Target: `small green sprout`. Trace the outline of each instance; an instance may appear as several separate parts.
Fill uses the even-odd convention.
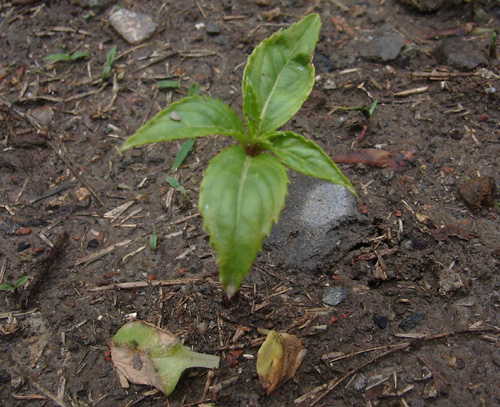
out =
[[[184,142],[177,155],[172,168],[172,171],[176,172],[187,156],[191,150],[195,142],[195,139],[189,139]]]
[[[183,371],[189,368],[198,367],[210,369],[218,369],[220,360],[218,356],[194,352],[183,346],[179,339],[172,333],[158,328],[142,321],[134,321],[128,323],[120,328],[113,338],[111,345],[111,354],[115,368],[129,380],[134,383],[150,385],[155,387],[168,396],[175,388]]]
[[[15,284],[5,283],[0,284],[0,291],[14,291],[23,285],[30,279],[33,277],[29,276],[23,276],[16,281]]]
[[[319,14],[311,14],[284,30],[278,31],[262,42],[253,50],[243,73],[242,85],[244,122],[228,105],[217,99],[204,95],[191,95],[171,104],[142,127],[121,146],[121,151],[144,144],[181,139],[190,139],[213,135],[225,135],[233,138],[239,143],[225,149],[210,161],[200,188],[199,207],[210,242],[217,253],[221,281],[228,297],[232,297],[239,288],[245,275],[249,272],[265,238],[278,220],[285,203],[289,182],[287,168],[341,185],[355,194],[354,187],[322,149],[312,141],[291,131],[277,130],[292,118],[308,97],[314,85],[315,71],[312,61],[321,26]],[[374,106],[368,112],[373,113]]]
[[[166,179],[167,183],[172,187],[177,190],[183,195],[186,195],[186,191],[184,187],[181,185],[179,183],[177,179],[173,177],[169,176],[167,176]]]
[[[188,91],[187,96],[191,96],[198,95],[200,92],[200,86],[198,83],[194,82],[192,83],[191,83],[188,89]]]
[[[180,88],[180,81],[167,80],[163,80],[157,83],[159,89],[176,89]]]
[[[112,67],[116,57],[117,50],[117,46],[115,46],[108,52],[107,57],[106,65],[104,67],[102,75],[102,82],[105,82],[109,77],[110,76]]]
[[[89,58],[90,56],[89,52],[83,51],[77,51],[72,54],[68,53],[64,54],[53,54],[49,55],[44,58],[45,61],[56,61],[74,62],[80,59],[85,58]]]
[[[345,111],[361,111],[367,118],[371,118],[372,117],[376,107],[378,103],[378,100],[375,100],[371,105],[369,108],[361,107],[340,107],[336,110]]]
[[[153,225],[153,232],[151,236],[150,237],[150,246],[151,250],[155,251],[157,248],[157,243],[158,241],[156,231],[156,227],[157,226]]]
[[[496,32],[495,30],[492,34],[492,39],[490,43],[489,50],[489,58],[492,59],[496,59],[497,57],[497,37],[498,37]]]

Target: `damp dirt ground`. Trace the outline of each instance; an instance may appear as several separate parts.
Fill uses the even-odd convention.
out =
[[[500,69],[493,54],[486,66],[464,72],[437,63],[432,52],[442,38],[435,30],[466,40],[487,56],[492,30],[499,27],[499,6],[493,2],[476,2],[476,14],[469,3],[445,2],[437,11],[424,13],[395,1],[270,1],[268,7],[257,1],[121,1],[116,4],[152,16],[158,27],[153,37],[138,45],[129,45],[108,23],[113,8],[88,9],[68,1],[9,1],[0,4],[0,266],[2,282],[14,282],[26,275],[34,278],[15,292],[0,292],[0,404],[7,406],[296,406],[494,406],[500,404],[499,298],[500,280],[500,208],[494,190],[500,179]],[[198,187],[209,159],[232,142],[217,135],[199,139],[177,173],[171,168],[182,142],[149,145],[120,154],[117,147],[158,111],[185,95],[190,84],[197,81],[202,92],[241,109],[240,81],[248,54],[262,39],[311,12],[319,12],[323,23],[318,51],[332,63],[318,68],[314,93],[287,127],[316,141],[331,157],[370,148],[406,154],[401,167],[338,163],[358,191],[357,205],[364,218],[363,228],[354,223],[343,255],[308,272],[268,261],[264,253],[257,260],[234,301],[225,301],[214,256],[197,209]],[[121,387],[109,356],[109,343],[119,327],[134,317],[173,331],[191,349],[221,356],[220,368],[212,373],[202,369],[187,370],[169,398],[147,386]],[[257,351],[263,339],[258,327],[298,335],[308,352],[294,378],[266,397],[255,370]],[[387,62],[369,62],[359,57],[359,49],[387,23],[419,51]],[[73,62],[45,61],[46,55],[86,50],[91,57]],[[322,302],[326,288],[342,286],[349,295],[335,307]],[[100,81],[107,53],[115,45],[117,56],[108,81]],[[338,107],[369,107],[375,99],[379,101],[371,118]],[[459,193],[466,181],[478,179],[467,204]],[[179,89],[159,89],[157,83],[164,79],[181,80]],[[186,190],[185,196],[165,182],[173,174]],[[154,225],[158,236],[158,249],[152,252],[149,241]],[[278,7],[280,14],[271,20],[266,13]]]

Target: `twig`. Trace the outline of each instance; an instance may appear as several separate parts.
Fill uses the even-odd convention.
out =
[[[410,347],[411,343],[410,342],[406,342],[396,345],[395,345],[388,350],[376,356],[367,362],[350,371],[338,380],[334,378],[329,381],[298,398],[294,402],[296,405],[301,404],[309,400],[311,401],[310,406],[317,404],[320,400],[337,387],[343,382],[350,377],[367,366],[382,358],[391,354]]]
[[[51,142],[47,141],[47,143],[49,146],[54,152],[58,157],[58,158],[62,160],[69,169],[75,176],[79,181],[80,183],[84,185],[87,189],[94,197],[100,204],[100,205],[106,209],[107,209],[107,205],[103,202],[99,195],[97,195],[95,191],[93,189],[80,175],[72,166],[67,159],[60,154]]]
[[[26,308],[28,304],[37,293],[42,283],[45,279],[53,266],[60,256],[69,238],[68,234],[66,231],[57,236],[56,242],[48,254],[41,262],[42,268],[38,274],[34,277],[32,281],[28,286],[26,290],[21,293],[16,301],[16,305],[22,308]]]
[[[428,367],[439,379],[445,383],[445,384],[450,385],[450,382],[446,379],[444,377],[428,360],[421,355],[417,355],[418,359]]]
[[[75,262],[75,266],[77,266],[85,263],[89,263],[95,261],[104,256],[110,253],[115,250],[115,248],[129,245],[132,241],[133,240],[128,239],[121,242],[112,245],[108,247],[90,255],[84,257],[80,259]]]
[[[61,407],[68,407],[67,403],[66,405],[62,400],[60,400],[54,395],[46,389],[46,388],[34,381],[30,382],[36,389],[42,393],[47,397],[52,400],[55,404]]]
[[[192,277],[194,278],[190,278],[167,280],[162,280],[142,281],[130,282],[113,284],[102,286],[89,288],[87,291],[94,292],[110,290],[115,289],[126,289],[141,288],[151,286],[155,287],[158,286],[164,286],[177,285],[188,284],[200,281],[204,281],[204,278],[196,278]]]

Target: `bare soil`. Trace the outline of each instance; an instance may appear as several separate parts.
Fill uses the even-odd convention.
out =
[[[465,72],[437,64],[432,53],[441,38],[425,35],[445,28],[488,54],[492,28],[499,28],[500,7],[494,2],[478,2],[484,13],[475,15],[470,4],[449,1],[434,13],[423,13],[395,1],[270,1],[267,7],[256,1],[119,1],[120,6],[151,15],[159,25],[153,37],[140,45],[128,45],[107,22],[113,8],[88,9],[66,1],[11,1],[0,4],[0,242],[0,282],[14,282],[25,274],[34,277],[24,288],[0,294],[0,404],[7,406],[292,406],[309,393],[302,405],[335,406],[500,406],[499,300],[500,278],[500,210],[494,190],[499,181],[500,147],[500,70],[494,54],[488,67]],[[318,50],[334,64],[319,75],[313,95],[288,127],[317,141],[331,157],[366,148],[411,152],[413,160],[400,171],[361,164],[338,164],[359,191],[358,205],[374,231],[370,235],[355,233],[350,252],[336,262],[306,273],[259,257],[235,301],[226,302],[218,278],[217,263],[196,208],[199,184],[209,159],[232,142],[219,136],[200,138],[176,175],[170,170],[181,143],[157,144],[118,154],[120,144],[159,110],[186,94],[190,83],[199,82],[202,92],[241,108],[240,81],[247,56],[262,39],[313,11],[321,13],[323,24]],[[128,319],[136,317],[170,330],[196,351],[219,354],[222,366],[212,376],[202,369],[187,371],[170,397],[143,386],[121,387],[108,355],[111,337]],[[298,335],[308,352],[295,378],[267,397],[256,375],[255,358],[262,339],[257,327]],[[359,57],[359,49],[386,23],[420,49],[418,54],[383,63],[367,62]],[[324,288],[337,285],[345,287],[350,295],[334,308],[321,302]],[[492,177],[492,183],[473,191],[469,207],[458,193],[462,184],[477,177]],[[87,49],[91,58],[68,63],[44,61],[46,55]],[[118,51],[109,81],[100,83],[107,52],[116,44]],[[338,107],[370,106],[376,98],[379,102],[370,121],[358,111],[341,111]],[[180,90],[158,89],[157,82],[164,79],[182,80]],[[187,191],[186,197],[171,188],[164,178],[174,174]],[[210,34],[197,23],[218,22],[220,33]],[[158,235],[158,249],[152,252],[148,243],[154,225]],[[280,15],[268,22],[265,13],[280,6]],[[335,89],[324,89],[328,78],[336,83]],[[470,23],[484,31],[462,30]],[[424,88],[400,97],[398,92]]]

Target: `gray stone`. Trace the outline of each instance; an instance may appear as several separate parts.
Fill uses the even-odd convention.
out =
[[[74,0],[72,4],[77,5],[84,7],[97,8],[103,8],[108,6],[115,2],[115,0]]]
[[[213,22],[211,21],[207,23],[206,27],[206,31],[207,33],[212,35],[219,34],[221,30],[219,25],[217,22]]]
[[[341,286],[336,286],[332,287],[329,287],[325,289],[323,293],[322,300],[325,304],[332,306],[336,306],[340,304],[344,300],[348,297],[348,293],[347,289]]]
[[[367,60],[377,62],[385,62],[395,60],[399,55],[405,44],[405,39],[400,35],[392,31],[390,32],[386,32],[375,38],[361,47],[360,53],[361,57]]]
[[[434,56],[439,64],[447,65],[459,70],[471,70],[476,68],[481,65],[487,65],[488,61],[485,54],[478,49],[476,47],[473,43],[457,38],[450,38],[443,41],[434,51]]]
[[[286,205],[277,224],[275,224],[270,235],[264,242],[263,254],[268,256],[270,261],[274,263],[282,263],[293,268],[304,270],[314,270],[324,265],[330,265],[337,262],[360,240],[358,236],[366,236],[370,234],[368,223],[358,209],[355,197],[343,187],[329,182],[300,174],[294,176],[290,185]]]
[[[154,33],[157,27],[157,25],[150,16],[141,13],[137,13],[126,9],[121,9],[109,16],[109,21],[113,27],[125,40],[131,44],[138,44],[150,38]]]
[[[223,34],[220,35],[219,35],[215,38],[215,42],[219,45],[223,46],[228,45],[229,41],[229,37]]]
[[[426,316],[426,312],[422,311],[413,314],[405,318],[399,325],[399,327],[403,330],[408,333],[408,332],[419,324],[422,319]]]
[[[317,72],[320,73],[325,73],[331,71],[333,67],[333,65],[330,59],[324,54],[319,51],[316,51],[314,55],[313,63]]]

